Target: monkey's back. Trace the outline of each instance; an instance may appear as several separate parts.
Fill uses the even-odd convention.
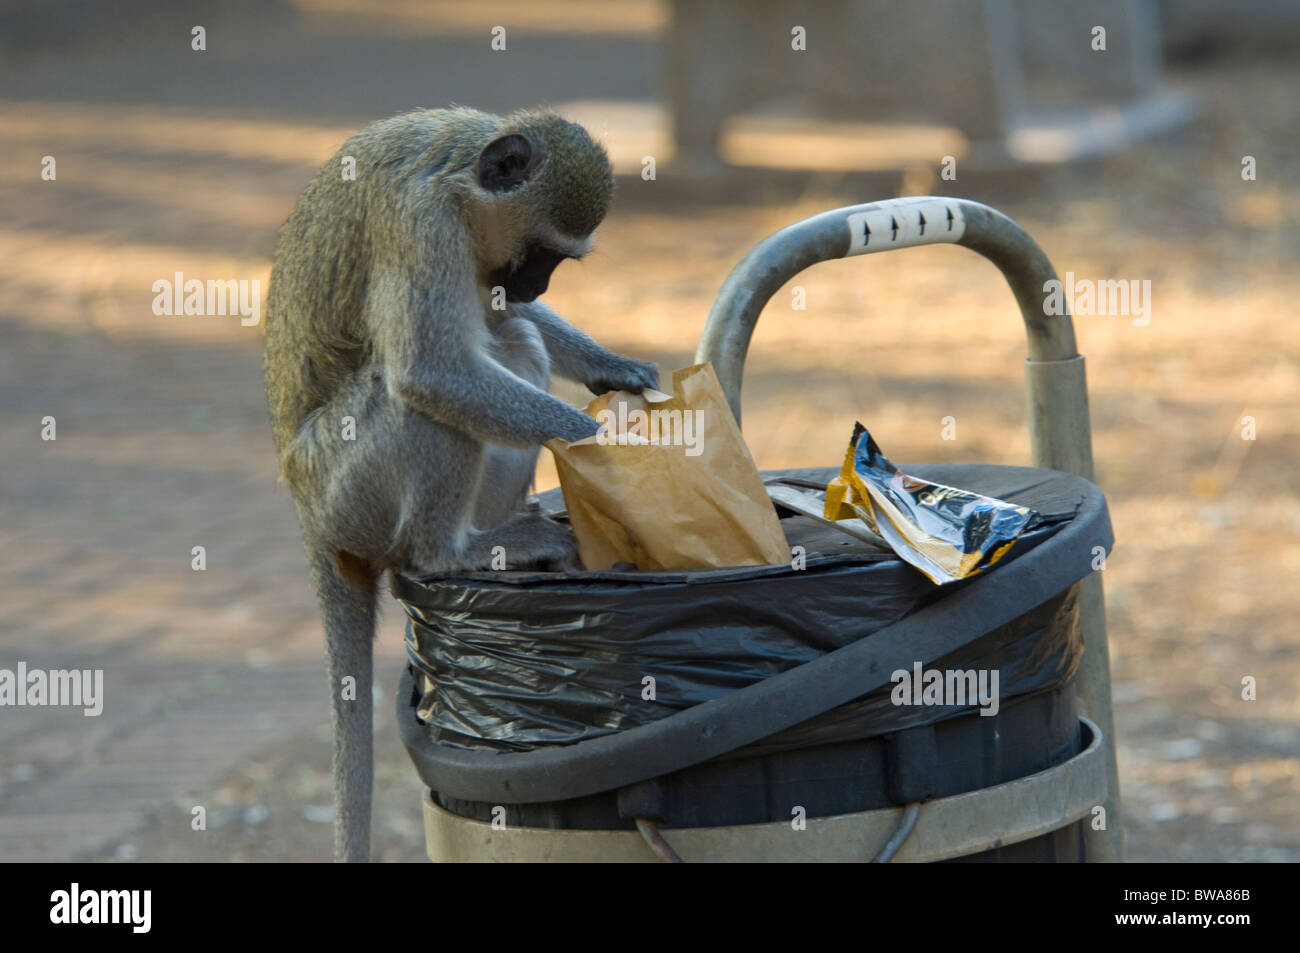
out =
[[[319,175],[303,194],[282,231],[273,264],[268,295],[264,373],[275,443],[282,459],[288,445],[306,417],[326,404],[346,379],[366,361],[368,349],[361,323],[361,309],[369,273],[367,246],[360,222],[321,192],[328,192]]]
[[[439,194],[441,185],[471,164],[478,150],[500,126],[501,118],[469,109],[416,110],[376,122],[349,139],[332,159],[324,164],[299,198],[283,228],[277,244],[268,295],[264,373],[275,444],[283,467],[286,451],[305,420],[329,401],[372,357],[373,348],[362,315],[376,262],[412,254],[411,239],[422,213],[435,211],[425,197]],[[344,178],[342,159],[355,159],[356,176]]]

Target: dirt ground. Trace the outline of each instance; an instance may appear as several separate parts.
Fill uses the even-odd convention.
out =
[[[468,98],[420,77],[395,86],[386,72],[414,71],[410,41],[374,35],[346,47],[356,85],[303,109],[299,86],[275,87],[256,40],[207,77],[160,83],[171,61],[142,62],[131,42],[11,60],[0,73],[0,136],[11,159],[0,170],[0,499],[0,667],[104,667],[111,691],[104,715],[10,709],[0,713],[0,859],[321,860],[329,856],[328,746],[318,628],[288,494],[277,485],[260,381],[260,331],[231,318],[154,316],[152,282],[168,276],[267,278],[274,237],[301,186],[352,129],[400,107]],[[665,371],[688,364],[714,292],[750,245],[780,226],[824,209],[908,192],[958,194],[994,205],[1025,225],[1063,274],[1151,281],[1150,324],[1119,316],[1078,316],[1074,327],[1088,363],[1097,481],[1108,496],[1117,543],[1105,570],[1127,856],[1131,860],[1300,861],[1300,644],[1294,584],[1300,574],[1300,334],[1290,321],[1300,288],[1300,59],[1283,55],[1236,55],[1173,70],[1169,81],[1201,99],[1203,115],[1190,129],[1102,161],[1007,177],[889,178],[747,176],[704,194],[664,175],[655,183],[624,175],[595,255],[558,271],[547,300],[609,347],[659,362]],[[800,276],[808,310],[793,312],[789,288],[777,293],[761,319],[746,368],[745,433],[761,468],[838,463],[855,418],[865,421],[894,461],[1028,462],[1022,375],[1024,338],[1011,296],[993,266],[960,248],[933,247],[821,266]],[[402,647],[400,611],[388,608],[380,633],[376,858],[421,860],[420,786],[397,738],[390,709]],[[634,91],[652,80],[646,37],[634,38],[607,83]],[[578,100],[591,83],[547,75],[541,97]],[[306,70],[320,51],[306,44],[283,69]],[[37,178],[43,155],[57,156],[57,182]],[[483,105],[501,109],[510,93],[487,87]],[[58,419],[57,441],[39,440],[44,416]],[[206,546],[207,571],[191,570],[192,546]],[[190,829],[195,805],[207,809],[207,831]],[[1257,180],[1241,179],[1244,155],[1257,158]],[[543,459],[538,487],[555,486],[553,467]],[[342,57],[343,41],[326,31],[318,40]],[[942,439],[943,418],[956,418],[956,440]],[[1257,697],[1242,700],[1243,677],[1256,679]]]

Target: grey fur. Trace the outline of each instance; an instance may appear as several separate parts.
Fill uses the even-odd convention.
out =
[[[548,269],[503,310],[492,309],[492,276],[527,274],[532,250],[574,256],[607,209],[613,179],[605,153],[580,127],[547,113],[524,112],[503,118],[466,109],[414,111],[376,123],[351,138],[311,181],[285,224],[276,251],[267,307],[266,386],[280,468],[295,500],[326,633],[334,731],[335,860],[368,860],[372,761],[371,671],[377,580],[382,571],[438,572],[489,567],[494,546],[504,546],[508,567],[566,564],[576,548],[568,528],[521,510],[541,443],[553,437],[577,440],[597,431],[595,421],[546,392],[551,370],[601,391],[658,386],[655,366],[611,353],[527,293],[545,285]],[[527,164],[503,165],[485,189],[477,167],[486,147],[507,135],[516,136],[502,152],[530,152]],[[356,159],[356,181],[341,176],[346,155]],[[354,676],[356,699],[344,699],[343,678]],[[355,440],[342,439],[347,417],[355,419]]]

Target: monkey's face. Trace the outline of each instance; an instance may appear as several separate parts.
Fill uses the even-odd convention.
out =
[[[481,267],[490,287],[503,287],[508,302],[531,302],[547,290],[552,272],[564,259],[581,257],[591,248],[591,234],[607,211],[613,176],[605,153],[581,127],[550,115],[524,114],[517,131],[508,131],[489,142],[480,153],[476,167],[480,214],[475,217]]]
[[[552,272],[563,261],[571,256],[538,243],[530,243],[525,249],[525,253],[521,261],[496,270],[490,277],[491,284],[504,287],[507,302],[531,302],[547,290]]]

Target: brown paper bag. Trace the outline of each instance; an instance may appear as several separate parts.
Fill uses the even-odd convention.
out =
[[[556,438],[545,445],[553,452],[571,525],[578,541],[581,559],[586,569],[605,569],[624,561],[644,571],[786,563],[791,555],[780,523],[711,365],[705,363],[674,372],[673,394],[612,392],[595,399],[585,410],[604,425],[607,432],[571,444]]]

